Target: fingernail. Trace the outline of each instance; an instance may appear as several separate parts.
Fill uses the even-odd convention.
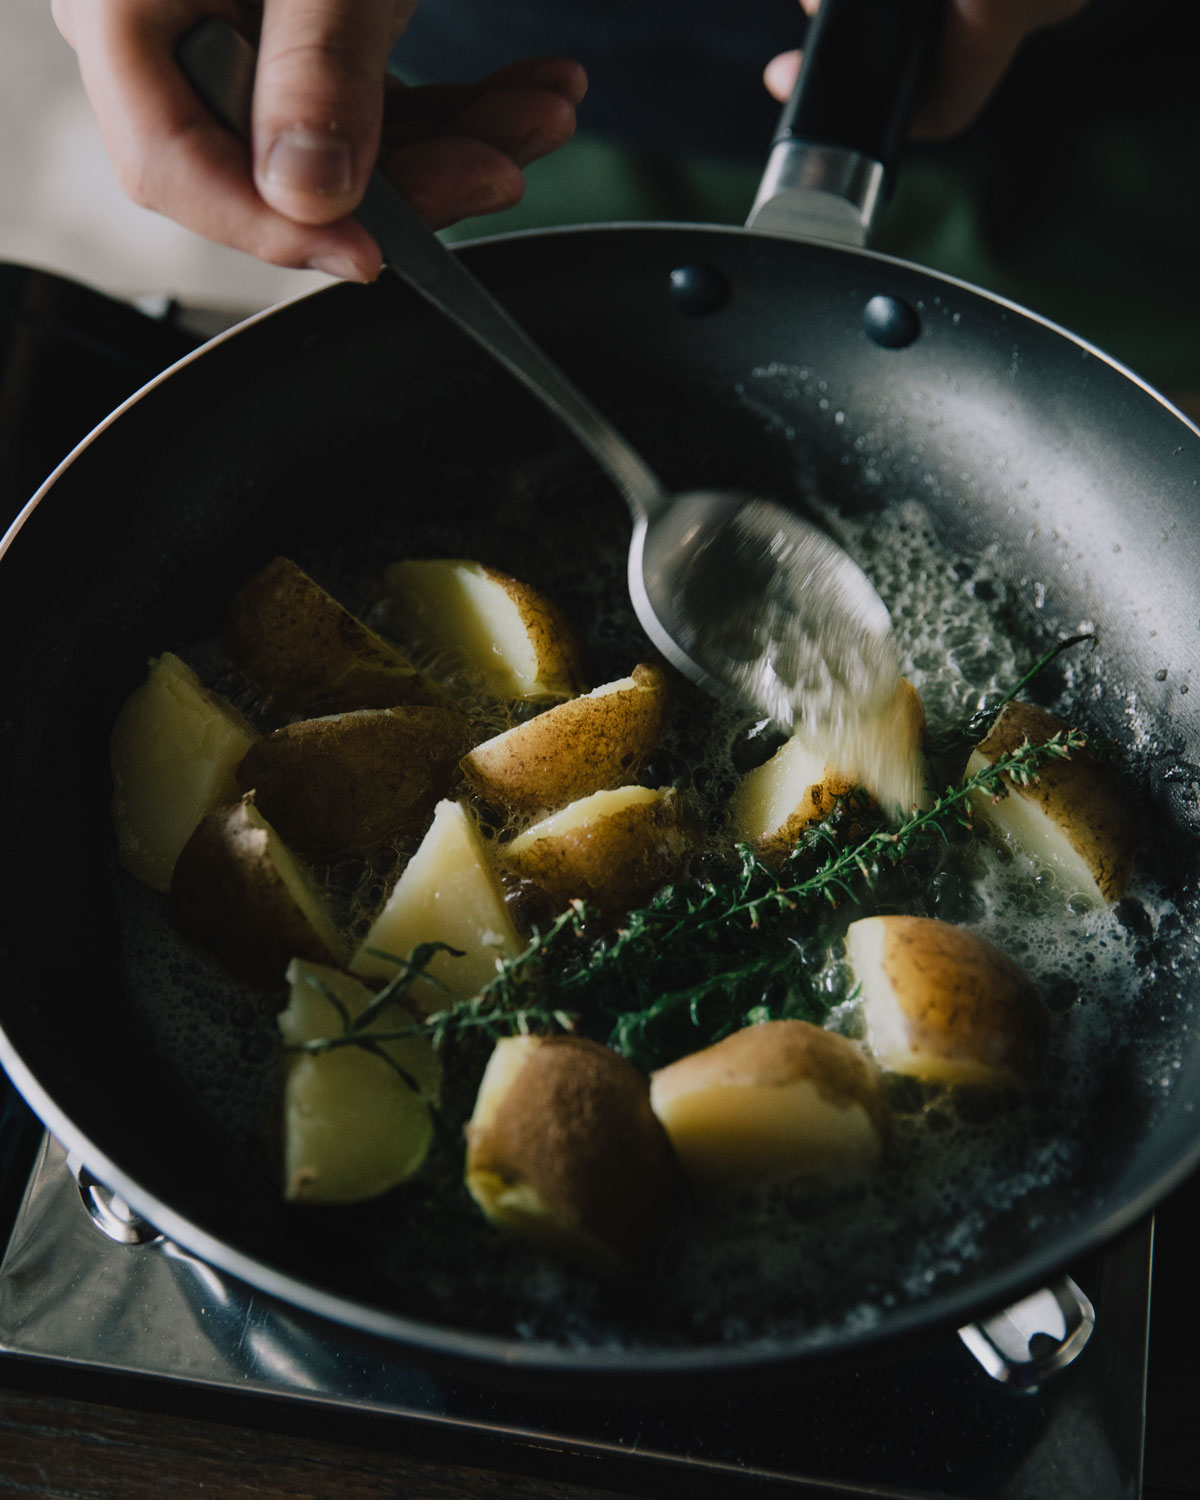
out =
[[[350,256],[334,252],[312,257],[308,263],[308,268],[339,279],[363,283],[371,279]]]
[[[462,218],[502,211],[511,207],[520,200],[520,191],[514,192],[512,184],[485,180],[475,182],[465,189],[458,209]]]
[[[280,134],[273,143],[266,158],[265,181],[295,191],[332,197],[349,192],[353,186],[353,161],[349,142],[339,137],[326,135],[297,126]]]

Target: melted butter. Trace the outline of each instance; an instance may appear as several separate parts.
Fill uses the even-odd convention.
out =
[[[1044,1085],[1027,1097],[956,1094],[896,1081],[895,1127],[884,1168],[871,1190],[816,1205],[781,1188],[748,1189],[717,1214],[688,1216],[663,1251],[649,1300],[633,1304],[508,1242],[460,1207],[459,1187],[443,1156],[433,1159],[432,1178],[354,1218],[348,1233],[346,1292],[379,1297],[419,1318],[586,1347],[782,1339],[817,1330],[870,1329],[899,1307],[1009,1258],[1012,1245],[1036,1244],[1104,1185],[1105,1163],[1120,1153],[1103,1106],[1114,1071],[1136,1052],[1140,1074],[1119,1079],[1125,1111],[1135,1106],[1148,1118],[1171,1093],[1185,1046],[1188,975],[1200,961],[1195,921],[1144,861],[1118,908],[1074,910],[1047,872],[1001,845],[980,842],[967,860],[904,896],[910,909],[969,925],[1015,957],[1039,984],[1051,1015],[1051,1033]],[[943,784],[962,772],[945,754],[957,728],[984,704],[1007,691],[1041,653],[1035,584],[1013,584],[997,552],[964,559],[946,553],[924,508],[903,499],[857,524],[833,517],[837,534],[869,575],[893,619],[901,668],[925,701],[932,760]],[[160,901],[114,872],[124,926],[130,996],[166,1058],[206,1106],[217,1130],[273,1171],[269,1140],[279,1064],[271,1000],[248,995],[175,939],[163,921]],[[769,729],[681,687],[676,717],[647,782],[680,779],[708,820],[707,855],[725,846],[722,803],[751,760],[765,759],[774,742]],[[532,556],[533,580],[554,596],[560,578],[593,654],[596,682],[624,675],[648,653],[623,595],[623,515],[602,544],[571,536],[552,559]],[[1101,681],[1087,652],[1061,659],[1064,717],[1124,714],[1147,744],[1153,740],[1132,695]],[[368,866],[325,872],[360,923],[366,921],[411,850],[396,848]],[[855,1034],[856,1012],[836,944],[818,978],[836,1028]],[[470,555],[480,539],[431,524],[411,548],[422,555]],[[330,563],[347,601],[369,594],[360,557]],[[509,711],[478,700],[468,708],[484,734],[507,726]],[[492,561],[520,577],[522,559],[498,554]],[[373,1267],[369,1293],[357,1281],[362,1264]],[[534,489],[530,502],[539,516],[547,500]]]

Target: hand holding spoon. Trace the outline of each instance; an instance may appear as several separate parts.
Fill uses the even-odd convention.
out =
[[[355,217],[377,240],[387,265],[505,367],[563,422],[624,494],[634,520],[628,578],[634,610],[652,642],[672,665],[713,694],[734,698],[790,727],[796,719],[834,723],[878,709],[897,689],[898,669],[888,613],[864,574],[830,538],[779,504],[736,491],[699,490],[670,494],[632,446],[426,226],[380,173],[374,172]],[[202,21],[181,43],[178,61],[198,94],[224,123],[247,140],[256,57],[254,47],[223,20]]]

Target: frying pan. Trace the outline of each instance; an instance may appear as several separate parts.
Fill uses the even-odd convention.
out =
[[[1200,987],[1197,835],[1200,831],[1200,692],[1196,685],[1200,551],[1200,432],[1136,376],[1070,334],[984,291],[848,245],[696,226],[608,226],[480,240],[461,252],[474,271],[629,434],[669,484],[730,483],[828,503],[865,533],[897,498],[918,506],[949,561],[992,559],[1011,616],[1038,640],[1094,628],[1083,715],[1116,756],[1147,831],[1144,864],[1171,897],[1151,914],[1135,899],[1121,915],[1145,978],[1118,1016],[1069,1171],[1007,1203],[980,1203],[990,1222],[973,1254],[926,1277],[903,1276],[873,1304],[797,1319],[775,1304],[741,1327],[663,1327],[646,1303],[602,1308],[602,1336],[582,1332],[568,1300],[558,1322],[520,1329],[501,1296],[403,1287],[413,1265],[436,1256],[411,1205],[300,1220],[263,1187],[246,1140],[244,1077],[267,1077],[252,1002],[225,999],[202,958],[146,940],[160,913],[114,869],[108,824],[107,735],[151,652],[212,637],[222,605],[254,568],[281,551],[310,566],[337,593],[403,548],[433,541],[463,555],[484,538],[490,559],[536,581],[553,559],[583,569],[622,528],[623,506],[531,400],[399,282],[334,287],[260,316],[176,365],[102,423],[37,493],[2,542],[0,808],[10,875],[0,946],[0,1062],[52,1133],[138,1213],[204,1261],[304,1308],[440,1356],[533,1371],[707,1372],[828,1356],[968,1319],[1040,1281],[1134,1223],[1200,1159]],[[389,1280],[374,1236],[380,1217],[400,1260]],[[452,1227],[474,1255],[506,1255],[480,1247],[466,1221]],[[592,1295],[564,1281],[562,1298]],[[610,1314],[626,1333],[603,1337]]]

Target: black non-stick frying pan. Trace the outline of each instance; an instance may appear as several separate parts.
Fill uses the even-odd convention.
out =
[[[429,1230],[409,1202],[329,1220],[288,1210],[264,1189],[247,1144],[247,1078],[270,1079],[261,1015],[238,1013],[200,957],[144,937],[162,915],[114,869],[108,824],[107,738],[115,713],[155,652],[211,639],[222,605],[254,568],[281,551],[309,566],[337,592],[405,549],[485,550],[495,563],[540,582],[551,565],[580,568],[621,534],[624,507],[548,419],[476,350],[398,283],[336,287],[259,317],[176,366],[103,423],[42,488],[2,542],[3,711],[0,715],[0,818],[9,871],[0,941],[0,1060],[33,1109],[91,1170],[171,1239],[252,1284],[337,1320],[440,1353],[534,1368],[681,1371],[823,1356],[972,1315],[1034,1283],[1137,1220],[1200,1158],[1200,910],[1196,907],[1200,815],[1200,433],[1152,389],[1074,337],[987,293],[862,250],[733,229],[613,226],[483,241],[462,252],[469,265],[644,451],[669,484],[736,483],[835,509],[860,538],[899,504],[915,508],[965,590],[983,558],[1002,624],[1038,644],[1089,626],[1098,637],[1072,701],[1090,732],[1110,747],[1146,830],[1140,887],[1111,922],[1106,941],[1127,941],[1139,982],[1114,1000],[1087,1112],[1053,1177],[1015,1189],[1019,1173],[989,1177],[957,1221],[984,1220],[970,1254],[956,1254],[953,1225],[933,1256],[896,1246],[897,1276],[877,1297],[831,1302],[824,1317],[769,1299],[740,1321],[665,1322],[633,1295],[605,1302],[566,1277],[528,1327],[505,1301],[515,1273],[507,1251],[479,1250],[482,1291],[434,1290],[411,1267],[452,1268],[479,1247],[473,1220]],[[1072,1004],[1087,1005],[1098,970],[1075,976]]]

